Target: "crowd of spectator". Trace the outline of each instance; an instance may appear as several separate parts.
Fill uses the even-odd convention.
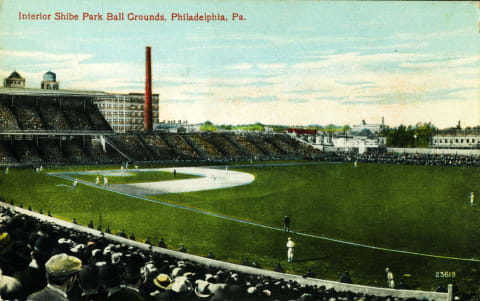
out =
[[[42,141],[42,142],[38,144],[39,152],[40,152],[44,162],[47,163],[65,162],[66,160],[57,142],[55,141]]]
[[[94,161],[93,163],[119,163],[125,161],[125,158],[109,145],[105,143],[105,150],[99,141],[99,139],[86,139],[86,151],[89,155]]]
[[[36,109],[31,103],[25,103],[18,101],[14,106],[14,113],[21,128],[24,129],[35,130],[46,129],[42,122]]]
[[[123,244],[104,235],[94,235],[88,232],[60,226],[59,224],[16,212],[9,208],[0,206],[0,289],[0,297],[4,300],[179,300],[372,300],[407,300],[396,297],[382,297],[346,292],[342,292],[316,285],[304,285],[292,280],[285,280],[281,277],[272,277],[216,268],[197,261],[186,260],[152,248],[136,248],[125,239]],[[123,230],[119,235],[127,237]],[[166,247],[162,239],[160,247]],[[307,277],[315,275],[309,271]],[[152,244],[149,238],[146,244]]]
[[[111,130],[110,126],[96,106],[91,103],[87,103],[85,111],[87,115],[92,122],[94,126],[94,129],[97,130],[107,131]]]
[[[0,164],[3,164],[8,165],[17,162],[17,161],[14,155],[10,149],[8,145],[9,144],[5,144],[2,142],[0,142]]]
[[[43,161],[34,143],[30,141],[17,141],[13,146],[14,152],[19,162],[24,163],[42,163]]]
[[[168,145],[162,137],[163,136],[152,134],[144,134],[142,137],[145,142],[156,154],[156,158],[158,159],[169,160],[173,160],[175,157],[175,153]]]
[[[63,152],[67,158],[67,162],[77,163],[88,162],[93,160],[89,158],[88,154],[83,148],[80,143],[80,142],[75,139],[71,139],[66,141],[63,143]]]
[[[196,149],[199,149],[204,155],[213,160],[217,160],[225,158],[218,148],[213,145],[206,140],[208,139],[205,139],[204,135],[197,133],[189,135],[188,135]]]
[[[246,139],[252,144],[256,146],[259,149],[267,156],[269,156],[279,158],[281,157],[281,153],[280,150],[267,140],[266,141],[265,136],[261,135],[246,135]]]
[[[4,98],[0,100],[0,130],[27,130],[31,131],[40,130],[68,131],[75,130],[104,131],[111,131],[111,128],[96,106],[95,106],[87,99],[59,99],[41,98],[34,99],[26,97],[19,96],[12,100]]]
[[[232,135],[232,139],[241,147],[243,151],[248,157],[253,158],[260,158],[264,157],[264,155],[262,151],[256,146],[250,142],[242,135]]]
[[[81,108],[74,106],[71,107],[63,110],[64,114],[70,125],[73,131],[74,130],[95,130],[94,126],[93,125],[86,114],[85,113]]]
[[[271,137],[267,138],[267,141],[272,144],[276,146],[282,153],[286,154],[295,155],[296,153],[296,149],[292,144],[285,141],[281,138],[285,136],[283,135],[272,135]]]
[[[58,103],[54,102],[49,102],[45,101],[40,107],[39,105],[39,111],[41,116],[45,123],[48,130],[67,131],[71,129]]]
[[[15,117],[7,105],[0,101],[0,129],[17,130],[19,129],[18,123]]]
[[[134,134],[123,134],[121,135],[109,136],[107,139],[111,142],[130,158],[131,160],[140,161],[151,161],[154,159],[151,153],[144,146],[138,135]]]
[[[208,137],[210,142],[222,151],[227,157],[237,159],[246,157],[242,154],[242,153],[240,149],[235,146],[228,138],[228,134],[215,133],[211,133]]]
[[[259,160],[286,160],[307,159],[336,162],[351,162],[355,161],[365,163],[425,165],[460,166],[475,166],[480,163],[478,157],[462,155],[408,153],[395,153],[384,151],[370,150],[362,154],[351,152],[323,152],[286,135],[258,134],[196,133],[129,133],[105,136],[105,150],[98,144],[91,143],[96,137],[84,136],[85,143],[75,138],[70,138],[64,143],[59,143],[58,138],[43,138],[38,140],[38,144],[22,140],[11,139],[3,142],[4,146],[0,151],[0,162],[6,164],[10,162],[23,164],[44,163],[58,164],[65,163],[87,164],[104,163],[119,163],[124,161],[151,162],[223,162]]]
[[[403,153],[384,152],[376,151],[370,151],[362,154],[358,154],[350,152],[329,152],[324,154],[321,159],[326,161],[347,162],[354,162],[354,161],[366,163],[390,164],[413,165],[444,166],[477,166],[480,162],[480,158],[473,156],[460,155],[442,154]]]
[[[177,159],[191,159],[195,160],[200,158],[199,154],[189,145],[181,135],[177,134],[165,134],[164,136],[165,138],[171,146],[175,148],[176,152],[178,155]]]
[[[289,135],[283,134],[285,135],[276,135],[275,138],[282,144],[290,146],[286,147],[286,151],[290,154],[314,159],[322,155],[322,151],[314,148],[309,145],[299,141],[296,139],[292,139]]]

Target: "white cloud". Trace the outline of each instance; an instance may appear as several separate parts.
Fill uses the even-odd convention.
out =
[[[253,64],[243,63],[241,64],[231,65],[229,66],[225,66],[225,69],[238,70],[248,70],[253,68]]]
[[[30,60],[40,62],[54,62],[67,61],[80,62],[88,59],[94,56],[90,54],[57,54],[48,52],[30,51],[18,51],[4,50],[0,50],[0,56],[3,58],[7,57],[14,58],[20,58],[23,60]]]
[[[216,123],[236,124],[251,123],[259,121],[272,124],[305,125],[314,123],[323,124],[333,123],[338,124],[357,124],[363,119],[373,122],[380,122],[382,115],[390,126],[402,124],[415,124],[420,121],[431,122],[440,127],[446,127],[454,125],[461,118],[462,124],[469,125],[478,124],[478,114],[480,110],[480,105],[478,101],[474,100],[465,101],[463,105],[459,106],[457,100],[431,102],[427,103],[419,102],[411,104],[394,104],[352,105],[339,104],[333,101],[301,102],[287,102],[289,101],[253,103],[247,106],[240,102],[229,102],[217,99],[211,99],[205,102],[190,104],[174,103],[160,104],[161,119],[186,119],[190,122],[199,122],[210,120]],[[258,112],[262,112],[261,116]]]
[[[306,62],[296,63],[292,67],[296,69],[317,69],[329,67],[333,67],[337,68],[346,65],[355,67],[362,66],[373,63],[399,63],[417,60],[424,60],[434,58],[434,56],[415,53],[390,53],[368,54],[363,55],[356,52],[349,52],[351,53],[336,54],[321,56],[317,57],[321,60],[315,60]]]
[[[456,37],[467,34],[471,33],[471,28],[462,28],[460,29],[444,31],[440,31],[424,33],[400,33],[393,36],[393,39],[398,40],[406,40],[421,41],[428,40],[451,39],[452,37]]]
[[[282,69],[286,67],[287,66],[286,64],[278,63],[276,64],[259,64],[257,65],[259,69],[263,70],[268,69]]]
[[[452,67],[456,67],[470,64],[479,63],[480,61],[480,55],[474,56],[463,58],[448,58],[443,60],[439,60],[428,62],[405,62],[400,64],[401,67],[414,68],[423,68],[421,69],[430,68],[437,68]]]
[[[181,71],[193,67],[180,64],[157,64],[153,66],[154,92],[160,93],[161,107],[161,119],[185,119],[191,122],[210,120],[219,123],[238,123],[257,122],[298,125],[316,123],[354,124],[362,119],[377,121],[384,115],[389,125],[404,124],[414,124],[420,121],[431,121],[439,127],[450,126],[460,119],[464,125],[478,125],[480,118],[478,77],[480,79],[480,70],[475,64],[480,63],[480,56],[453,57],[449,59],[441,56],[412,53],[393,53],[370,55],[363,55],[359,53],[323,54],[317,60],[292,64],[282,63],[244,63],[226,66],[223,70],[249,70],[248,75],[231,78],[213,72],[206,78]],[[144,87],[144,66],[127,63],[90,63],[91,54],[52,54],[40,52],[19,52],[0,50],[0,57],[25,62],[43,68],[51,67],[64,88],[125,92],[142,91]],[[44,72],[31,72],[19,70],[30,87],[38,87]],[[275,96],[277,101],[242,101],[242,96],[251,99],[264,99]],[[394,68],[372,69],[372,64],[383,66],[401,66],[405,69]],[[0,70],[0,75],[7,77],[12,70]],[[301,102],[292,102],[291,99],[301,99]]]
[[[358,46],[354,47],[355,49],[364,50],[385,50],[390,49],[388,50],[405,49],[414,49],[423,48],[429,45],[429,43],[424,41],[424,42],[411,43],[391,44],[378,44],[372,41],[372,45],[364,46]]]

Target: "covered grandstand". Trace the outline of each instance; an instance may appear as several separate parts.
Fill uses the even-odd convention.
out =
[[[58,90],[10,89],[0,89],[0,165],[73,164],[119,163],[125,161],[160,162],[225,162],[249,160],[295,159],[312,158],[319,156],[320,152],[312,147],[309,147],[285,134],[261,133],[219,133],[213,132],[179,133],[134,131],[122,133],[115,132],[96,105],[99,99],[108,99],[112,95],[102,92]]]

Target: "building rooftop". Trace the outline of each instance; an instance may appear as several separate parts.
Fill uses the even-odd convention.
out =
[[[6,78],[11,79],[25,79],[16,71],[14,71]]]
[[[108,93],[100,91],[96,91],[74,90],[53,90],[25,88],[21,89],[15,88],[0,88],[0,94],[17,95],[33,95],[37,96],[60,95],[72,96],[79,95],[91,96],[108,95]]]
[[[455,128],[449,128],[451,129],[447,129],[439,130],[436,134],[435,132],[435,136],[455,136],[478,135],[476,136],[480,135],[480,128],[459,129]]]
[[[46,96],[52,96],[56,95],[63,96],[93,96],[91,97],[100,96],[114,96],[118,95],[123,96],[142,96],[145,94],[136,92],[124,93],[119,93],[109,92],[90,90],[77,90],[67,89],[55,90],[51,90],[32,88],[10,88],[0,87],[0,95],[4,94],[9,95],[23,95]],[[152,92],[152,97],[159,97],[159,93],[153,94]],[[16,70],[12,74],[16,73]]]

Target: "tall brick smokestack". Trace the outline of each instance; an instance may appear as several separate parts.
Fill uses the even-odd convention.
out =
[[[147,45],[146,50],[146,75],[145,90],[144,113],[144,131],[151,132],[153,128],[152,121],[152,93],[151,82],[152,84],[151,75],[151,47]]]

